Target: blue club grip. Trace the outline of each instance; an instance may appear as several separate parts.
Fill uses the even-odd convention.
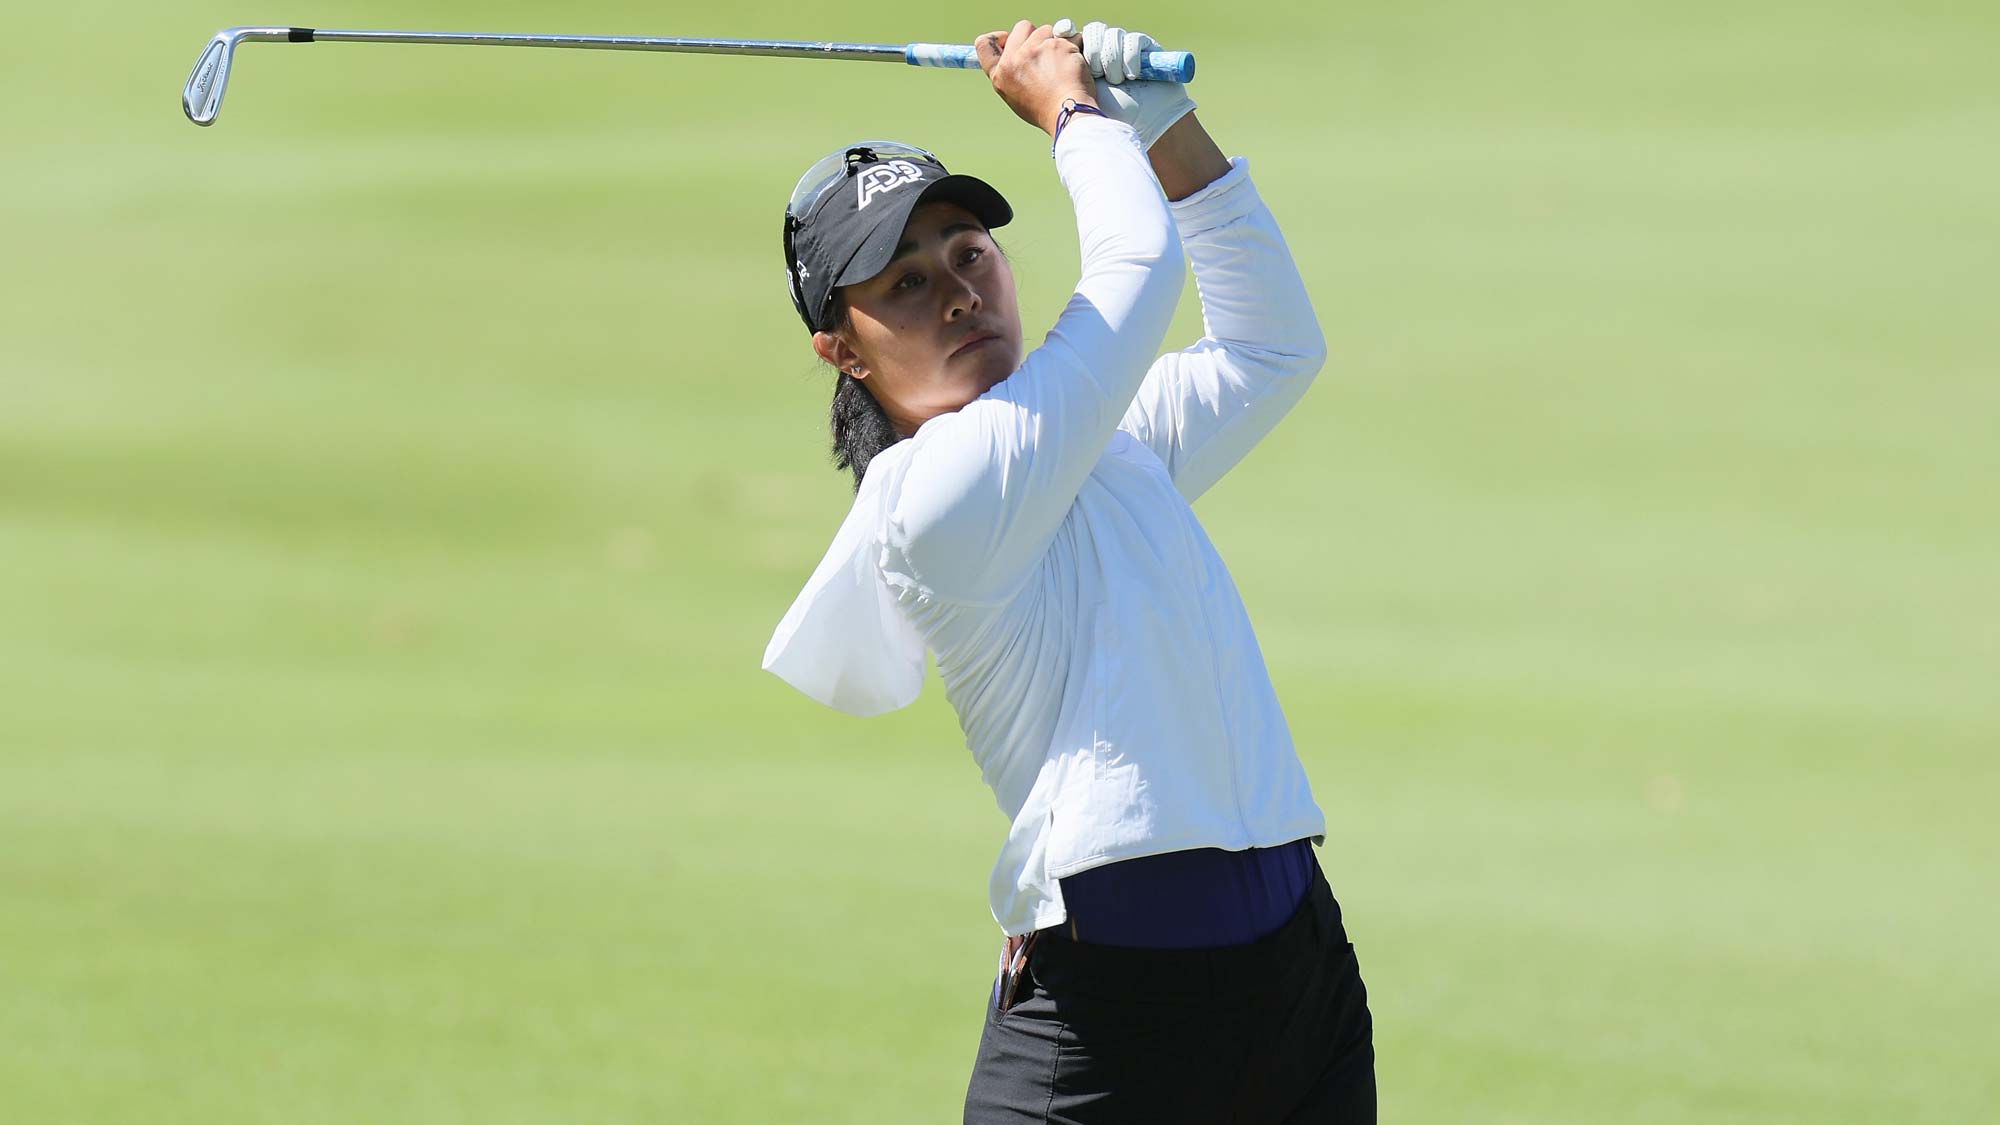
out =
[[[969,45],[910,43],[905,48],[905,62],[911,66],[969,69],[979,69],[975,48]],[[1142,56],[1140,80],[1185,83],[1191,81],[1195,72],[1195,58],[1190,52],[1174,50],[1154,50]]]

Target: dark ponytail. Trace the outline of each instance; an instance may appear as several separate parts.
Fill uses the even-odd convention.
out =
[[[829,414],[832,453],[836,467],[851,470],[858,493],[870,460],[900,439],[889,417],[863,382],[846,371],[839,371]],[[836,331],[851,330],[851,322],[847,308],[835,292]]]

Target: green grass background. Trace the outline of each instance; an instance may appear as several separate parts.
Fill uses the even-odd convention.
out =
[[[776,220],[796,171],[841,140],[883,135],[921,142],[1007,191],[1026,328],[1036,340],[1075,279],[1074,231],[1045,146],[971,75],[832,64],[406,47],[245,47],[218,125],[188,126],[175,96],[206,34],[229,23],[962,41],[1017,14],[932,5],[201,3],[21,6],[0,48],[0,716],[0,1118],[10,1122],[936,1122],[956,1119],[996,945],[983,879],[1004,828],[939,695],[874,722],[823,711],[757,669],[763,642],[840,518],[848,491],[822,452],[826,387],[783,295]],[[1372,989],[1387,1122],[1976,1122],[2000,1115],[2000,876],[2000,78],[2000,8],[1964,3],[1409,4],[1219,10],[1184,2],[1096,12],[1200,53],[1202,117],[1229,151],[1248,155],[1313,289],[1333,358],[1296,415],[1198,507],[1243,590],[1331,830],[1323,855]],[[1199,331],[1191,286],[1175,334]]]

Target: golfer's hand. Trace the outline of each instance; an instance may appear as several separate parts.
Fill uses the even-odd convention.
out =
[[[1169,129],[1196,107],[1181,83],[1139,80],[1143,56],[1160,45],[1148,35],[1092,21],[1078,29],[1073,20],[1063,19],[1053,25],[1053,35],[1076,44],[1087,67],[1094,78],[1097,104],[1115,118],[1133,126],[1149,152]]]
[[[1063,101],[1073,99],[1081,104],[1096,105],[1091,73],[1077,44],[1055,35],[1052,25],[1037,26],[1023,19],[1011,31],[987,33],[975,40],[975,51],[982,70],[988,77],[996,93],[1024,120],[1053,135]]]
[[[1098,21],[1091,21],[1079,27],[1074,21],[1065,18],[1052,25],[1053,34],[1077,44],[1092,75],[1114,85],[1140,80],[1142,62],[1145,55],[1159,44],[1145,33],[1110,26]]]

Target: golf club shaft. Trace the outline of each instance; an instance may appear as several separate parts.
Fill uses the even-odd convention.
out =
[[[504,46],[831,59],[854,61],[901,62],[912,66],[979,69],[975,48],[965,45],[913,43],[903,45],[831,42],[665,37],[604,36],[320,29],[289,27],[245,27],[226,29],[215,36],[190,74],[183,96],[184,113],[198,125],[211,124],[218,110],[235,48],[241,42],[329,43],[338,42]],[[1149,51],[1142,59],[1141,79],[1185,82],[1193,79],[1194,58],[1185,51]]]
[[[505,46],[707,54],[719,54],[896,62],[905,61],[905,47],[882,44],[656,37],[355,30],[295,29],[287,29],[288,42],[353,42]]]

